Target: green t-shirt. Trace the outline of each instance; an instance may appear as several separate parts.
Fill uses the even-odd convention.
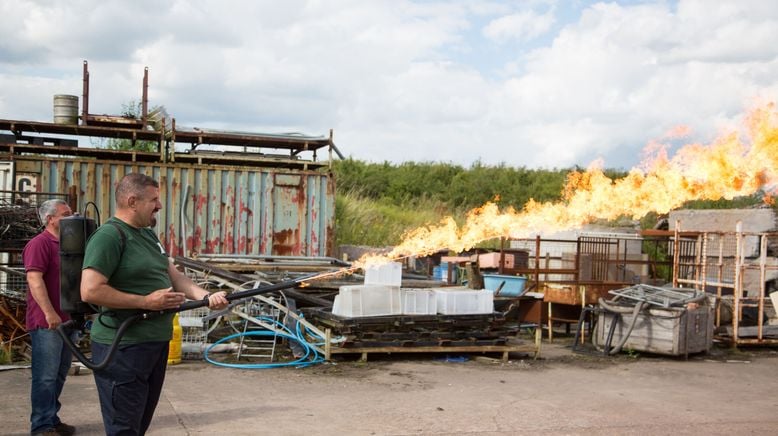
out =
[[[111,218],[108,222],[116,223],[121,227],[126,238],[123,251],[120,233],[115,226],[107,223],[99,227],[88,241],[82,269],[92,268],[107,277],[109,285],[120,291],[146,296],[156,290],[172,286],[168,272],[169,261],[163,247],[152,230],[148,228],[135,228],[116,218]],[[132,325],[121,339],[121,344],[133,344],[157,341],[169,341],[172,336],[172,319],[175,314],[171,313],[145,320],[139,320]],[[107,312],[93,322],[91,332],[91,340],[104,344],[112,344],[117,328],[128,316],[142,311],[134,309],[114,309],[105,307],[101,309]]]

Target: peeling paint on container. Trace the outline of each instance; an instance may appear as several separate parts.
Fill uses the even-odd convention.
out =
[[[168,164],[110,161],[99,162],[89,159],[71,159],[47,157],[21,156],[15,159],[16,164],[40,169],[38,188],[41,192],[76,193],[78,211],[83,212],[85,204],[91,201],[97,205],[103,221],[115,213],[114,194],[116,184],[128,172],[139,172],[159,180],[162,209],[158,212],[156,231],[171,255],[193,256],[198,253],[313,256],[331,256],[333,252],[333,234],[335,191],[333,178],[326,172],[266,168]]]

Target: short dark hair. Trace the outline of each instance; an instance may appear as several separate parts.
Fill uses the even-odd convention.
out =
[[[125,202],[130,196],[134,195],[140,198],[144,193],[146,187],[151,186],[159,189],[159,183],[151,177],[140,173],[129,173],[124,176],[117,185],[115,193],[117,204],[121,202]]]

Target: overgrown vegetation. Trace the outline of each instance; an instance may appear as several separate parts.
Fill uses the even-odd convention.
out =
[[[116,138],[109,138],[106,144],[106,148],[116,150],[132,150],[146,152],[158,152],[158,143],[154,141],[136,141],[133,143],[130,139]],[[128,118],[140,119],[142,115],[142,107],[141,102],[136,102],[134,100],[122,105],[122,110],[121,115]],[[160,107],[153,107],[151,112],[159,111],[164,109]]]
[[[379,246],[393,245],[399,242],[403,234],[408,230],[439,221],[442,217],[456,214],[452,211],[448,210],[445,204],[428,198],[409,198],[404,204],[396,204],[386,199],[374,200],[361,195],[355,191],[336,194],[336,224],[338,245],[347,244],[356,245]]]
[[[386,201],[396,205],[404,205],[407,201],[424,199],[445,205],[447,210],[458,209],[468,210],[498,197],[501,205],[510,205],[520,208],[531,198],[541,201],[557,200],[570,169],[534,170],[521,167],[515,168],[504,165],[489,166],[476,162],[468,168],[448,163],[418,163],[412,162],[395,165],[388,163],[368,163],[351,158],[335,163],[335,173],[339,192],[354,193],[369,200]]]

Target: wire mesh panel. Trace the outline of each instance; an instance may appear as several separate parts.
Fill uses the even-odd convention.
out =
[[[25,300],[27,284],[23,266],[11,265],[9,259],[9,253],[0,253],[0,294],[10,298],[16,299],[21,301]]]
[[[210,314],[210,310],[206,307],[202,307],[182,312],[179,315],[179,320],[182,330],[182,359],[187,360],[199,360],[203,358],[203,351],[207,344],[207,328],[208,324],[205,318]]]
[[[666,288],[641,284],[621,289],[608,291],[610,294],[619,296],[633,301],[642,302],[665,308],[682,305],[692,300],[699,298],[701,294],[696,292],[674,288]]]

